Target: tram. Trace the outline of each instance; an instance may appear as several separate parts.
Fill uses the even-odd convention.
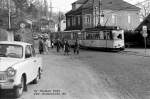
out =
[[[81,47],[86,48],[102,49],[115,50],[124,50],[125,46],[124,41],[124,30],[119,29],[115,28],[100,28],[102,29],[97,28],[95,29],[89,29],[82,31],[78,30],[68,31],[58,32],[60,33],[52,33],[53,36],[55,34],[55,38],[56,38],[56,34],[60,39],[64,39],[69,41],[70,45],[74,45],[75,40],[78,40]]]

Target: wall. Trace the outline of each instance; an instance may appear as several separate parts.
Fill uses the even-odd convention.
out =
[[[0,41],[13,41],[14,40],[14,36],[13,32],[9,32],[3,29],[0,29]]]
[[[140,21],[140,19],[138,13],[140,12],[136,11],[121,11],[103,10],[104,12],[104,17],[101,17],[101,25],[112,26],[117,26],[123,28],[121,29],[129,30],[133,30],[139,25]],[[96,12],[96,16],[95,17],[95,12],[92,13],[94,13],[93,22],[93,23],[95,27],[98,23],[98,12]],[[130,19],[130,22],[129,21],[128,19]],[[95,21],[96,19],[96,23]],[[130,15],[130,18],[129,17]]]

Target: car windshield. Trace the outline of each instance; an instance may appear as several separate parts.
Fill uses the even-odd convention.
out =
[[[0,57],[5,57],[18,58],[22,58],[23,56],[23,47],[19,45],[5,44],[0,44]]]

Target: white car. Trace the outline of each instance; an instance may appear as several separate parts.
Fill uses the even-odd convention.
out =
[[[19,97],[22,95],[23,91],[27,91],[27,84],[29,84],[31,82],[36,83],[34,84],[38,83],[39,79],[41,78],[42,68],[42,58],[36,56],[35,51],[32,45],[28,43],[22,42],[20,42],[0,41],[0,90],[14,90],[11,92],[13,92],[15,97]]]

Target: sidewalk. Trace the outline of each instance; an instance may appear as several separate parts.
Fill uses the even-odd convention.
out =
[[[146,56],[150,57],[150,49],[146,49],[146,53],[145,54],[145,49],[143,48],[127,48],[123,51],[126,52],[129,54],[130,54],[134,55],[132,54],[142,56]]]

